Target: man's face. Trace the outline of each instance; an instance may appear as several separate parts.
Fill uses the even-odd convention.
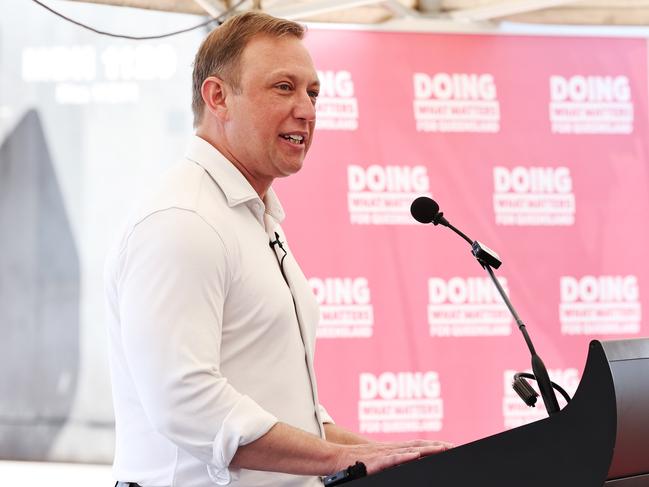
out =
[[[231,92],[227,101],[227,117],[224,127],[229,152],[249,179],[261,182],[271,182],[275,178],[289,175],[298,171],[311,144],[315,123],[315,101],[319,88],[317,74],[309,54],[301,41],[292,36],[277,38],[259,36],[250,41],[243,52],[240,67],[240,89],[235,94]]]

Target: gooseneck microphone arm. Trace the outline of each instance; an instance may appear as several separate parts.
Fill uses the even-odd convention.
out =
[[[514,318],[525,340],[531,355],[536,355],[536,351],[527,331],[525,325],[517,313],[496,277],[491,267],[479,261],[482,266],[489,274],[500,295]]]
[[[523,336],[531,355],[531,360],[532,372],[536,379],[548,416],[557,413],[560,409],[547,369],[539,355],[536,352],[534,346],[525,326],[503,289],[496,277],[491,266],[478,259],[478,261],[481,265],[489,274],[491,279],[516,322],[520,331]]]
[[[472,240],[465,234],[454,226],[443,217],[443,213],[441,211],[438,215],[438,219],[436,215],[437,223],[435,223],[435,219],[433,222],[435,225],[440,224],[449,228],[465,240],[471,245],[475,242]]]
[[[439,210],[439,204],[427,197],[419,197],[411,205],[412,216],[421,223],[431,223],[448,227],[471,245],[472,253],[480,265],[486,270],[499,293],[517,324],[519,329],[523,336],[531,355],[531,362],[532,370],[537,382],[548,415],[553,415],[560,410],[547,370],[542,360],[536,351],[525,325],[519,316],[494,273],[493,268],[498,268],[501,264],[500,259],[496,253],[479,242],[471,239],[465,234],[450,223]]]

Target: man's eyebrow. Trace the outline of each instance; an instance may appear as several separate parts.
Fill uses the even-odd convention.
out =
[[[294,80],[296,79],[296,75],[294,73],[287,71],[283,70],[279,70],[279,71],[270,72],[268,76],[272,78],[279,77],[285,77]],[[319,78],[315,77],[317,78],[312,79],[309,83],[310,86],[313,85],[320,87],[321,84]]]

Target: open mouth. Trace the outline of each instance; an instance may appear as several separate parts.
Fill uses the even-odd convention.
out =
[[[298,145],[303,145],[305,142],[305,138],[303,135],[289,134],[280,134],[280,138],[281,137],[293,144]]]

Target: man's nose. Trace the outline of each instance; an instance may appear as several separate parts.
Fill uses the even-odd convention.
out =
[[[316,111],[315,107],[314,100],[308,93],[303,93],[297,97],[296,103],[294,109],[294,116],[299,119],[303,119],[309,122],[315,121],[316,115]]]

